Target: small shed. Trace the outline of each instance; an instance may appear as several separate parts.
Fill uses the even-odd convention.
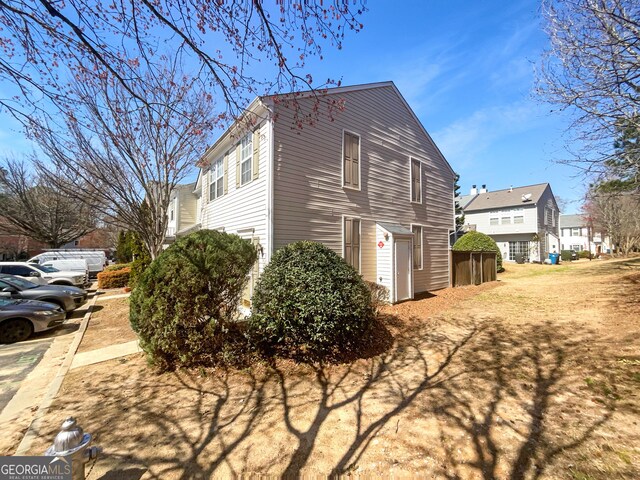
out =
[[[387,287],[389,291],[389,301],[393,303],[414,298],[413,273],[413,231],[401,225],[383,222],[377,222],[376,227],[377,259],[377,282]]]

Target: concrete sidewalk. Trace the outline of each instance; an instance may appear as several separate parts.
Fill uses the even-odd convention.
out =
[[[84,352],[80,353],[76,353],[72,362],[70,369],[74,369],[85,366],[94,364],[129,355],[137,353],[142,351],[137,340],[129,342],[111,345],[110,346]]]

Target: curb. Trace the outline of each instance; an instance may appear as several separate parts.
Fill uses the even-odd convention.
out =
[[[17,448],[15,455],[25,455],[31,447],[34,439],[37,438],[41,423],[43,418],[52,404],[60,389],[65,377],[71,366],[74,357],[87,329],[98,295],[94,294],[93,298],[88,304],[88,309],[83,318],[80,326],[71,344],[63,362],[58,371],[53,381],[50,385],[39,406],[35,417],[31,423]]]

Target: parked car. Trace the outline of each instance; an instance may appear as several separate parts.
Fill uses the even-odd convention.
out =
[[[65,250],[58,250],[52,250],[44,252],[29,259],[29,263],[37,263],[41,264],[53,260],[60,260],[83,259],[87,260],[89,271],[91,276],[95,276],[104,269],[107,263],[106,253],[101,250],[67,249]]]
[[[0,297],[15,299],[36,300],[43,301],[55,304],[61,307],[66,312],[71,312],[86,302],[87,297],[87,293],[82,289],[71,286],[47,285],[41,285],[35,284],[19,276],[8,275],[0,273]]]
[[[48,330],[62,325],[65,321],[66,313],[60,306],[51,303],[33,300],[15,300],[7,298],[0,298],[0,343],[12,343],[25,340],[34,333]]]
[[[68,271],[62,271],[53,267],[43,266],[36,264],[32,264],[25,262],[0,262],[0,273],[19,276],[23,277],[35,283],[46,285],[47,284],[76,286],[80,287],[84,286],[87,281],[86,275],[80,272]]]
[[[570,250],[571,258],[572,262],[574,260],[578,260],[579,258],[578,253],[574,250]]]

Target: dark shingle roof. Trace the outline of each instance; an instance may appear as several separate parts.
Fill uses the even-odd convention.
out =
[[[464,209],[466,212],[518,206],[537,203],[546,189],[549,185],[547,182],[542,184],[520,187],[516,187],[509,189],[500,190],[479,194],[472,199]],[[530,200],[523,201],[523,195],[530,195]]]

